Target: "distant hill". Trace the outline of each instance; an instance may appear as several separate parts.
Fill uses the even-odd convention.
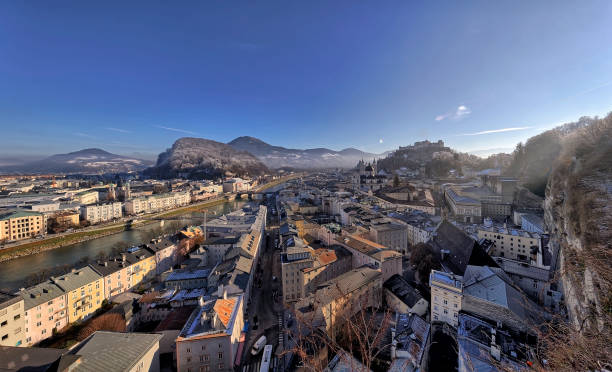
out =
[[[252,154],[262,161],[265,165],[271,168],[283,168],[285,167],[303,169],[334,168],[354,168],[359,160],[371,161],[376,158],[380,158],[385,156],[385,154],[377,154],[364,152],[353,148],[349,148],[339,151],[332,150],[325,148],[303,149],[291,149],[279,146],[274,146],[254,137],[244,136],[235,139],[227,144],[237,150],[246,151]]]
[[[206,139],[185,137],[177,140],[172,147],[159,155],[155,166],[145,170],[145,174],[160,178],[172,178],[180,175],[189,178],[201,178],[208,179],[221,177],[227,174],[242,176],[256,176],[264,174],[268,171],[267,167],[253,155],[245,151],[241,151],[222,143]]]
[[[65,154],[58,154],[39,160],[24,163],[1,167],[0,170],[9,173],[81,173],[90,174],[117,173],[143,170],[153,163],[149,161],[113,154],[101,149],[93,148],[89,148]]]

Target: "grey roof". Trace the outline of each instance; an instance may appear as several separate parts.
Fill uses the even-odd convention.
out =
[[[423,298],[419,291],[410,285],[404,278],[397,274],[395,274],[388,279],[383,285],[383,287],[391,292],[409,307],[413,307],[415,304]]]
[[[507,320],[516,327],[523,328],[542,320],[542,316],[545,312],[524,294],[501,269],[475,266],[468,266],[464,276],[464,310],[483,316],[488,319],[497,317],[498,320]]]
[[[0,371],[17,371],[24,372],[47,371],[51,365],[57,361],[68,350],[62,349],[44,348],[30,347],[26,348],[22,347],[16,347],[0,346]]]
[[[423,355],[427,345],[426,344],[429,337],[430,329],[430,324],[417,315],[413,314],[396,313],[396,321],[394,341],[397,349],[408,353],[410,361],[416,366],[420,366]]]
[[[356,290],[366,284],[382,276],[381,272],[368,266],[364,266],[347,272],[329,281],[323,283],[317,287],[317,291],[330,289],[333,293],[326,292],[325,298],[320,299],[323,301],[331,301],[346,295]]]
[[[80,363],[75,365],[73,371],[128,371],[150,350],[158,345],[162,335],[156,334],[108,332],[104,331],[97,331],[83,342],[70,353],[81,356]]]
[[[65,292],[58,286],[50,281],[46,281],[37,285],[21,290],[19,294],[24,300],[24,308],[26,311],[39,305],[47,302],[61,296],[65,295]]]
[[[458,275],[463,275],[468,265],[487,265],[493,267],[497,266],[494,260],[479,246],[477,242],[468,235],[462,230],[448,221],[444,219],[437,227],[435,232],[429,242],[437,256],[443,268]],[[445,256],[444,260],[440,259],[442,250],[449,252]]]
[[[146,245],[149,249],[154,251],[155,252],[159,251],[164,249],[175,245],[175,243],[167,237],[161,237],[163,238],[155,239]]]
[[[107,276],[111,274],[121,270],[132,264],[128,262],[123,262],[121,258],[119,257],[105,261],[100,261],[93,263],[89,265],[94,271],[103,276]]]
[[[324,370],[324,372],[372,372],[358,360],[350,354],[344,350],[340,349],[336,355],[332,359],[329,363]]]
[[[165,280],[166,281],[192,280],[193,279],[204,279],[209,277],[211,270],[209,269],[182,269],[180,270],[176,270],[170,273]]]
[[[18,296],[2,293],[0,291],[0,309],[10,306],[22,300],[22,298]]]
[[[67,292],[71,291],[93,282],[102,278],[102,276],[96,272],[89,266],[86,266],[79,269],[74,270],[74,271],[61,276],[50,279],[62,289]]]

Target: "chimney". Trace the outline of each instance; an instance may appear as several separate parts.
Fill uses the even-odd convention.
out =
[[[205,311],[203,311],[200,320],[200,324],[203,326],[205,326],[209,320],[208,313]]]
[[[441,261],[444,261],[448,254],[450,254],[450,251],[445,249],[441,249],[440,251],[441,257]]]
[[[126,260],[126,254],[124,253],[122,253],[121,256],[122,261],[125,262]]]
[[[108,265],[108,261],[104,261],[104,266],[107,267]]]
[[[220,297],[224,295],[226,291],[223,284],[219,284],[218,291],[218,296]]]
[[[223,292],[223,299],[227,300],[227,289],[224,288],[222,294]]]

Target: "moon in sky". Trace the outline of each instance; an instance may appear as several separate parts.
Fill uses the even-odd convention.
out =
[[[383,143],[383,139],[381,139],[383,138],[379,139],[379,143],[382,144]]]

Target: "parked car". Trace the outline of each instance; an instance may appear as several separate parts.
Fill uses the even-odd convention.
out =
[[[266,344],[267,340],[266,336],[264,335],[262,335],[254,344],[251,350],[251,354],[254,355],[255,355],[259,354]]]

